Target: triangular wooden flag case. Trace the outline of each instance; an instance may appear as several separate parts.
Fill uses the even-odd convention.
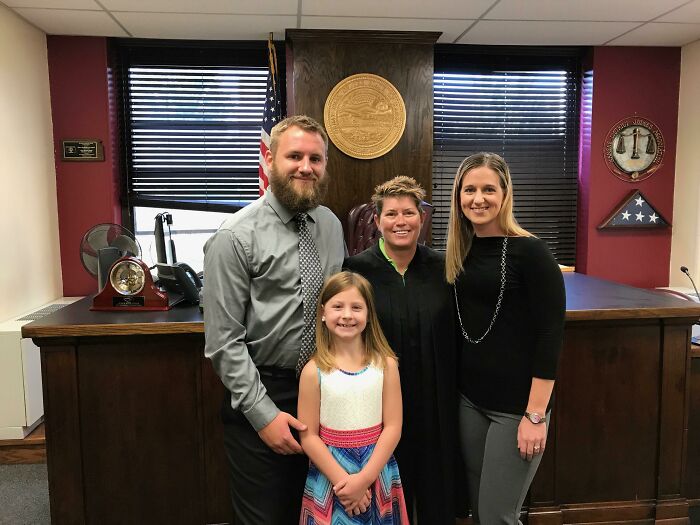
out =
[[[649,229],[668,228],[670,224],[656,209],[639,190],[632,190],[596,229],[600,230],[609,229]]]

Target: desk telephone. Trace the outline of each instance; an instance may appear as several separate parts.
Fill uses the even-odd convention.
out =
[[[185,263],[178,262],[171,264],[157,263],[159,284],[169,292],[182,295],[184,300],[192,304],[198,304],[200,299],[200,290],[202,287],[202,281],[195,271]]]

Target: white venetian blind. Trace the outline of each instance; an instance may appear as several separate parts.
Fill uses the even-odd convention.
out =
[[[433,202],[435,209],[433,224],[433,245],[438,248],[445,247],[452,187],[457,167],[466,156],[483,151],[494,152],[504,157],[510,166],[514,187],[514,214],[522,226],[546,241],[560,264],[574,264],[575,257],[578,141],[578,72],[558,69],[514,69],[468,72],[434,72],[434,123]]]
[[[126,88],[128,179],[129,200],[134,206],[183,207],[206,209],[227,206],[240,207],[258,198],[258,168],[261,122],[266,91],[267,67],[216,67],[130,66],[127,71]]]

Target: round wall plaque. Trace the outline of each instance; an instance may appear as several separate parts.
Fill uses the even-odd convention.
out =
[[[391,150],[399,141],[404,131],[406,122],[406,111],[404,102],[398,90],[387,80],[379,76],[371,74],[356,74],[346,78],[336,85],[327,98],[324,109],[325,127],[332,142],[344,153],[357,159],[371,159],[379,157]]]
[[[663,135],[657,126],[647,119],[640,117],[629,117],[616,123],[608,133],[604,145],[604,154],[607,167],[619,178],[627,182],[637,182],[648,178],[661,166],[665,150]]]

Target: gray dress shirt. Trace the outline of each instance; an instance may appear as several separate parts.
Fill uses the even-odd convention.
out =
[[[298,235],[292,213],[281,204],[270,190],[264,196],[232,215],[205,244],[203,299],[204,303],[205,353],[224,384],[230,391],[232,409],[241,411],[257,432],[276,417],[280,411],[267,394],[259,376],[258,365],[294,370],[300,352],[303,324],[303,310],[299,266]],[[325,278],[340,271],[346,252],[340,220],[327,208],[320,206],[309,211],[309,227],[318,251]]]

